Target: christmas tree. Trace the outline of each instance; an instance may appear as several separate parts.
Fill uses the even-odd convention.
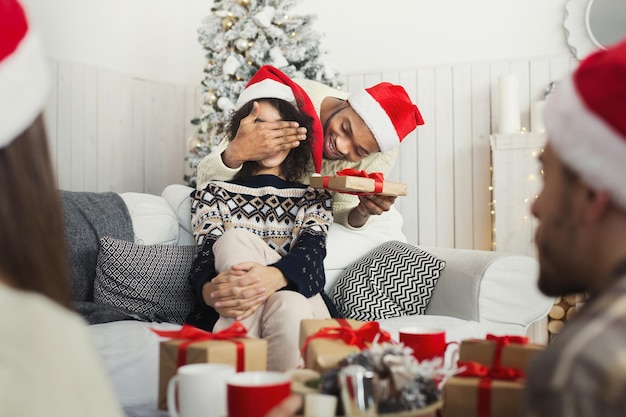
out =
[[[206,65],[204,69],[203,92],[200,108],[200,116],[190,121],[198,127],[188,142],[189,148],[188,160],[193,173],[184,177],[188,184],[195,187],[196,169],[199,162],[223,139],[230,114],[234,109],[237,98],[250,78],[263,65],[273,65],[292,78],[303,78],[315,80],[336,88],[342,85],[337,70],[321,58],[325,52],[320,49],[320,35],[311,28],[315,15],[294,16],[287,11],[300,0],[214,0],[211,14],[203,19],[199,31],[199,41],[206,52]]]

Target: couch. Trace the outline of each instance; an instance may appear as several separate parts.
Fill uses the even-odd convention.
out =
[[[553,301],[536,290],[537,261],[527,256],[485,251],[427,247],[419,248],[444,261],[445,265],[435,284],[424,314],[380,319],[381,326],[396,338],[400,327],[416,325],[446,329],[448,339],[457,341],[472,337],[484,337],[487,333],[524,335],[530,325],[546,316]],[[158,346],[160,339],[150,328],[175,329],[178,324],[146,315],[124,312],[111,315],[93,314],[93,306],[98,306],[87,289],[83,294],[74,294],[79,310],[90,323],[96,348],[113,382],[120,401],[128,416],[166,416],[165,412],[156,409],[158,378]],[[88,217],[82,211],[72,212],[70,201],[74,195],[87,194],[92,198],[85,201],[98,207],[94,216],[106,218],[109,229],[116,233],[123,216],[132,224],[132,236],[120,236],[138,246],[165,245],[182,248],[193,247],[194,243],[190,222],[190,187],[176,184],[165,187],[161,195],[128,192],[119,194],[107,193],[121,197],[122,207],[109,208],[97,201],[99,193],[80,193],[64,192],[74,287],[81,287],[86,260],[87,268],[93,268],[95,253],[86,255],[79,250],[86,245],[85,236],[92,235],[98,239],[109,233],[107,228],[81,226],[79,218]],[[402,232],[402,217],[393,207],[392,210],[374,219],[365,232],[355,232],[336,224],[332,224],[327,243],[327,257],[325,261],[326,289],[329,294],[350,265],[386,241],[407,242]],[[81,258],[83,271],[75,267],[77,258]]]

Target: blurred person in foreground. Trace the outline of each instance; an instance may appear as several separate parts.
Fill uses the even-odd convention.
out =
[[[612,47],[595,53],[582,61],[577,69],[557,86],[555,91],[547,100],[544,117],[548,140],[540,159],[544,178],[543,190],[532,206],[532,213],[540,222],[535,237],[540,265],[539,288],[545,295],[552,296],[586,293],[590,298],[564,328],[532,362],[529,367],[525,415],[541,417],[576,416],[626,416],[626,41]]]
[[[15,0],[0,0],[0,416],[15,417],[46,416],[51,417],[122,416],[112,387],[98,358],[85,322],[71,310],[71,293],[62,212],[41,114],[48,96],[49,82],[47,67],[38,39],[31,28],[23,7]]]

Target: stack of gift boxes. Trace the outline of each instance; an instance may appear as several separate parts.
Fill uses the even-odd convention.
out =
[[[459,352],[459,368],[462,372],[446,381],[443,387],[443,417],[469,417],[473,416],[508,417],[521,415],[525,381],[524,375],[531,358],[544,347],[528,343],[525,337],[489,336],[485,339],[462,340]],[[192,363],[224,363],[233,365],[239,371],[267,370],[267,342],[262,339],[246,338],[243,326],[212,334],[195,328],[191,329],[184,327],[180,332],[161,332],[162,336],[172,337],[160,344],[159,397],[159,408],[166,409],[166,397],[167,383],[179,366]],[[338,367],[342,359],[369,347],[373,343],[393,342],[387,332],[381,330],[377,322],[364,322],[355,320],[337,319],[312,320],[302,320],[300,330],[300,344],[306,368],[322,373]]]
[[[160,342],[159,390],[158,405],[160,409],[167,409],[167,383],[176,373],[177,368],[185,364],[200,363],[220,363],[231,364],[239,371],[262,371],[267,369],[267,342],[263,339],[246,338],[246,329],[238,323],[232,327],[218,333],[211,333],[186,325],[179,331],[156,331],[160,335],[171,339]],[[306,367],[322,373],[338,366],[340,360],[371,345],[371,341],[391,341],[390,335],[380,330],[377,322],[363,322],[355,320],[328,319],[326,320],[302,320],[300,332],[300,342]]]

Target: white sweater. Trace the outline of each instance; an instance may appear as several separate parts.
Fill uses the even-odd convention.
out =
[[[122,417],[122,411],[115,396],[114,389],[98,356],[86,323],[76,314],[59,306],[41,295],[13,289],[0,282],[0,417]]]

